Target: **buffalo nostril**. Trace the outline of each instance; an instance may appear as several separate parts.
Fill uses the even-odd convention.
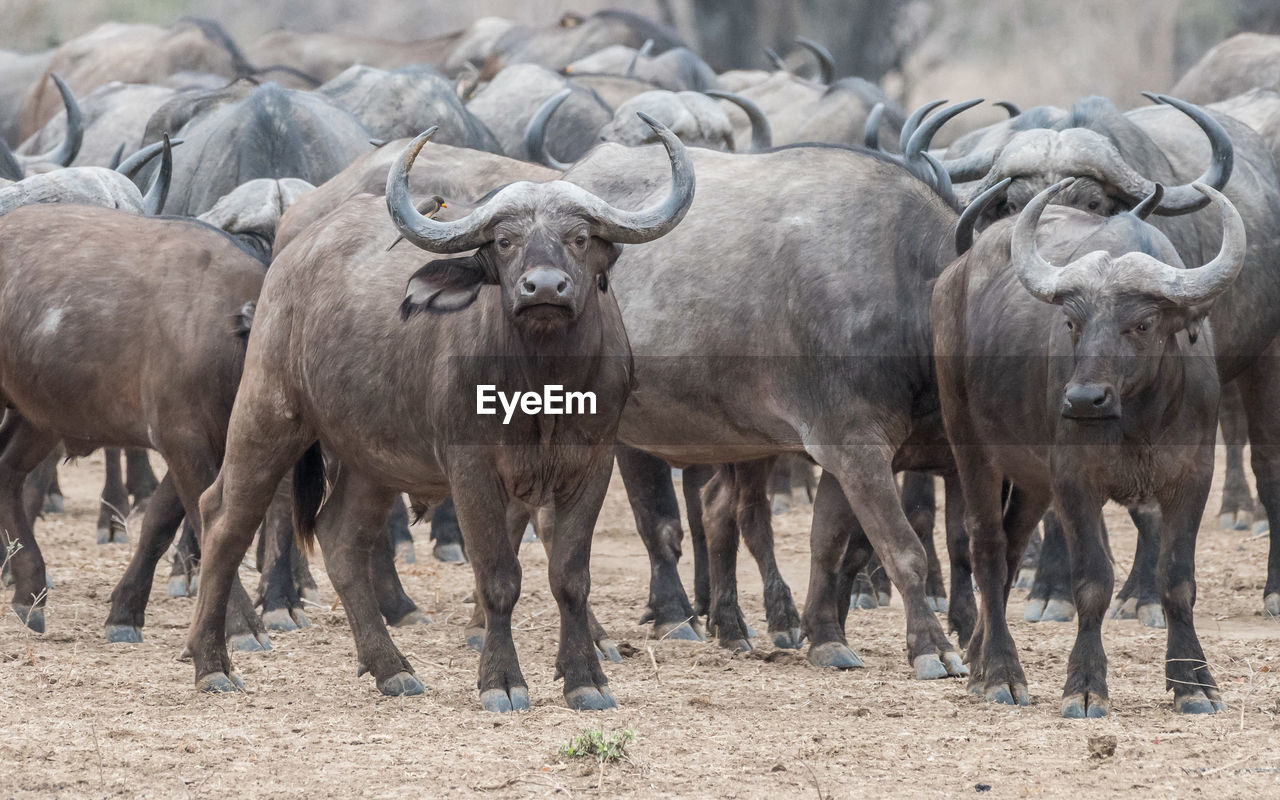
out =
[[[562,281],[557,284],[556,291],[560,294],[564,294],[566,290],[568,285],[568,281]]]

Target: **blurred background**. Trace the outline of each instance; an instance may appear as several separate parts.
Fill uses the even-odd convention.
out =
[[[984,97],[1010,100],[1025,106],[1047,103],[1065,106],[1083,95],[1103,94],[1122,107],[1143,104],[1139,90],[1165,90],[1207,49],[1230,34],[1247,29],[1280,34],[1280,0],[871,0],[632,0],[624,6],[672,25],[716,70],[769,66],[762,48],[769,46],[785,53],[796,35],[807,35],[833,50],[841,75],[857,75],[878,82],[907,108],[932,98]],[[219,19],[245,47],[262,34],[278,27],[301,32],[324,31],[405,39],[425,37],[458,29],[483,16],[503,16],[525,24],[545,23],[573,10],[585,14],[620,4],[604,0],[281,0],[0,0],[0,48],[28,51],[46,48],[88,31],[105,20],[165,23],[191,13]]]

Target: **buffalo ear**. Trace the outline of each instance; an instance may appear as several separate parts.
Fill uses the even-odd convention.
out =
[[[475,301],[482,286],[493,281],[487,278],[486,272],[474,256],[433,261],[423,266],[410,277],[401,309],[402,318],[407,318],[418,312],[448,313],[465,309]]]

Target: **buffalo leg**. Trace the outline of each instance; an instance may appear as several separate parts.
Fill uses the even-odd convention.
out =
[[[200,563],[200,550],[195,528],[190,519],[185,519],[182,523],[181,534],[175,549],[167,589],[170,596],[180,597],[187,596],[196,596],[198,590]]]
[[[1280,340],[1272,342],[1266,354],[1254,365],[1237,379],[1248,418],[1248,424],[1252,466],[1258,495],[1268,520],[1255,522],[1255,531],[1263,528],[1264,524],[1271,519],[1280,520],[1280,410],[1275,401],[1280,394]],[[1271,617],[1280,616],[1280,525],[1270,527],[1268,570],[1264,591],[1264,614]]]
[[[1130,507],[1129,512],[1138,532],[1134,565],[1112,604],[1109,615],[1113,619],[1139,619],[1144,626],[1160,628],[1166,627],[1159,594],[1156,587],[1156,569],[1160,546],[1162,521],[1158,506],[1137,506]]]
[[[1160,499],[1164,522],[1159,548],[1157,579],[1161,601],[1168,624],[1165,666],[1166,689],[1174,692],[1173,709],[1180,713],[1209,713],[1226,710],[1216,683],[1212,676],[1194,626],[1193,611],[1196,598],[1194,562],[1197,534],[1212,480],[1212,450],[1207,445],[1201,454],[1198,480]]]
[[[1068,661],[1068,674],[1063,694],[1062,715],[1071,718],[1100,717],[1109,714],[1110,703],[1106,677],[1106,658],[1101,639],[1102,622],[1114,588],[1114,575],[1104,540],[1105,534],[1101,524],[1101,499],[1088,496],[1074,486],[1058,486],[1056,511],[1067,540],[1078,620],[1077,636]]]
[[[699,617],[708,615],[710,606],[710,583],[708,559],[708,547],[704,522],[704,511],[702,495],[703,487],[712,479],[715,469],[712,465],[691,465],[682,471],[682,493],[685,500],[686,514],[690,532],[690,539],[694,563],[694,611]]]
[[[111,608],[106,621],[106,637],[108,642],[141,642],[147,602],[150,594],[156,568],[173,539],[185,513],[171,474],[163,479],[153,495],[143,516],[139,543],[125,572],[111,594]]]
[[[58,463],[65,458],[65,448],[60,444],[49,455],[37,471],[47,475],[48,481],[45,487],[45,495],[42,499],[42,512],[47,513],[65,513],[65,498],[60,485],[57,469]]]
[[[395,564],[395,552],[393,548],[393,537],[388,530],[386,535],[374,544],[370,557],[372,579],[379,610],[388,625],[399,627],[405,627],[417,624],[429,624],[431,620],[406,593],[400,580]],[[384,519],[384,528],[395,526],[398,513],[397,507],[404,509],[402,495],[396,495],[389,505],[389,513]],[[404,520],[407,523],[407,511]]]
[[[717,467],[714,475],[704,488],[703,525],[706,534],[711,598],[707,616],[707,632],[716,635],[721,646],[731,650],[750,651],[747,626],[738,601],[736,574],[737,551],[740,537],[736,512],[738,484],[735,474],[736,464],[724,464]]]
[[[292,559],[295,550],[292,517],[292,484],[287,478],[278,487],[260,530],[258,565],[260,576],[258,591],[258,603],[261,607],[263,626],[272,631],[293,631],[308,625],[294,579]]]
[[[959,475],[949,474],[944,478],[946,528],[947,544],[950,564],[951,596],[948,611],[949,628],[956,633],[962,647],[967,647],[977,622],[977,605],[973,590],[972,575],[972,564],[968,533],[965,528],[963,499]]]
[[[459,527],[453,499],[450,497],[433,509],[431,525],[431,537],[434,542],[433,554],[436,559],[445,563],[462,563],[467,560],[463,545],[463,538]]]
[[[907,621],[907,654],[918,678],[929,679],[964,674],[963,662],[943,631],[936,614],[925,600],[927,560],[919,540],[906,518],[892,468],[893,447],[887,446],[847,446],[813,445],[810,452],[823,468],[837,477],[847,503],[857,517],[903,599]],[[805,616],[814,624],[805,623],[810,636],[815,628],[826,630],[838,617],[838,610],[833,607],[818,611],[814,600],[829,603],[835,600],[834,575],[830,567],[820,567],[817,562],[820,553],[835,555],[837,564],[846,536],[838,536],[842,546],[837,548],[818,540],[833,536],[833,531],[819,527],[817,513],[811,538],[811,573],[809,601]],[[848,435],[868,442],[873,434],[861,430]],[[832,640],[813,638],[815,646]],[[831,581],[830,587],[816,584],[827,580]]]
[[[737,485],[735,509],[738,530],[757,564],[761,575],[766,612],[771,639],[776,647],[799,650],[801,643],[800,620],[789,587],[781,575],[776,562],[770,507],[767,489],[773,458],[738,464],[733,472]]]
[[[1071,594],[1070,562],[1064,532],[1058,516],[1052,510],[1043,519],[1043,539],[1039,561],[1024,615],[1024,621],[1069,622],[1074,618],[1075,610]]]
[[[127,493],[131,498],[133,510],[143,512],[151,497],[158,487],[158,480],[151,466],[147,448],[128,448],[124,450],[125,462],[125,485]]]
[[[97,544],[104,544],[116,541],[126,541],[125,522],[129,514],[129,501],[121,466],[122,451],[118,448],[103,448],[105,462],[105,481],[100,500],[100,510],[97,527]]]
[[[410,529],[410,523],[408,511],[403,495],[397,495],[393,502],[387,519],[386,528],[390,543],[394,552],[394,558],[402,563],[411,564],[416,562],[416,555],[413,538]]]
[[[691,624],[697,619],[680,579],[677,566],[681,552],[682,533],[679,510],[669,467],[664,460],[620,444],[617,448],[617,461],[635,518],[637,529],[648,552],[651,569],[649,599],[640,623],[653,621],[655,638],[699,640],[703,639]]]
[[[1253,522],[1255,506],[1245,475],[1243,453],[1248,440],[1248,422],[1239,385],[1233,381],[1222,387],[1219,414],[1219,420],[1226,451],[1226,464],[1222,494],[1222,502],[1219,512],[1219,524],[1222,529],[1248,530]]]
[[[21,622],[34,631],[43,633],[45,628],[44,610],[47,591],[47,577],[43,558],[34,536],[33,519],[28,517],[23,501],[23,486],[26,478],[58,443],[58,438],[37,430],[11,409],[4,417],[5,443],[0,454],[0,542],[4,547],[2,559],[7,563],[13,583],[12,607]]]
[[[394,561],[386,531],[386,518],[395,496],[394,492],[377,486],[348,469],[340,469],[330,493],[316,520],[316,533],[328,573],[341,600],[356,644],[359,675],[371,673],[380,692],[392,696],[423,694],[424,689],[412,667],[392,641],[380,610],[375,583],[369,579],[378,572],[374,564],[377,558]]]
[[[906,472],[903,477],[902,499],[905,513],[925,550],[928,566],[926,585],[926,600],[936,612],[947,612],[948,604],[940,562],[935,548],[934,531],[936,520],[936,492],[934,476],[919,472]]]
[[[63,451],[61,446],[56,446],[26,478],[23,489],[23,507],[28,518],[34,520],[46,511],[54,511],[48,507],[48,500],[52,495],[53,487],[57,480],[57,465]],[[61,498],[60,488],[57,496]]]

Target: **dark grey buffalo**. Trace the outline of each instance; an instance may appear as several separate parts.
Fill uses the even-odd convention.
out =
[[[437,126],[439,143],[498,153],[502,149],[488,128],[468,111],[455,90],[454,84],[429,67],[413,65],[389,71],[363,66],[353,66],[318,88],[316,92],[325,96],[360,120],[372,136],[387,141],[411,136],[431,125]]]
[[[573,90],[549,124],[547,138],[554,156],[560,161],[574,162],[599,141],[595,133],[613,118],[613,110],[592,92],[575,85],[563,76],[535,64],[516,64],[502,70],[468,102],[467,107],[494,134],[506,155],[524,160],[537,160],[528,151],[525,138],[530,123],[549,98],[566,88]]]
[[[1032,128],[1015,133],[1000,147],[967,155],[963,179],[979,178],[973,185],[981,190],[1011,178],[1005,202],[993,204],[984,217],[997,218],[1017,212],[1037,193],[1065,176],[1082,178],[1058,196],[1058,202],[1100,215],[1123,212],[1151,193],[1155,180],[1168,186],[1151,222],[1170,239],[1185,263],[1205,263],[1214,255],[1222,234],[1217,225],[1203,214],[1189,214],[1209,202],[1189,184],[1199,173],[1202,181],[1224,192],[1241,215],[1250,237],[1245,266],[1238,281],[1213,305],[1214,341],[1220,379],[1238,384],[1246,416],[1258,494],[1271,519],[1280,513],[1280,413],[1272,399],[1280,392],[1280,361],[1270,352],[1280,327],[1280,240],[1275,234],[1274,221],[1280,214],[1280,184],[1270,146],[1252,128],[1231,117],[1160,94],[1158,104],[1121,113],[1108,101],[1094,97],[1079,102],[1053,128]],[[1151,574],[1158,555],[1149,545],[1155,543],[1153,520],[1132,509],[1140,530],[1137,566],[1121,591],[1122,602],[1136,593],[1138,607],[1159,603],[1157,587],[1140,578]],[[1263,602],[1266,613],[1280,613],[1280,536],[1274,530]],[[1065,583],[1059,583],[1051,596],[1070,601]]]
[[[1204,104],[1222,101],[1256,88],[1280,89],[1280,36],[1244,32],[1225,40],[1210,50],[1179,80],[1169,93],[1193,103]]]
[[[849,668],[863,663],[847,645],[844,630],[851,576],[866,563],[873,541],[907,607],[907,659],[922,679],[962,674],[965,668],[924,597],[928,561],[903,511],[893,473],[908,468],[946,469],[949,465],[933,383],[927,311],[932,281],[952,259],[957,211],[947,198],[892,160],[853,147],[786,147],[761,155],[734,155],[699,149],[690,151],[699,175],[699,200],[678,230],[656,242],[624,251],[615,283],[636,360],[637,386],[623,415],[620,441],[677,465],[729,463],[804,451],[825,471],[816,494],[810,586],[802,623],[812,664]],[[694,616],[671,557],[679,552],[679,520],[632,500],[654,566],[648,612],[660,636],[676,630]],[[656,148],[603,144],[566,175],[594,191],[633,206],[651,201],[661,165]],[[768,186],[765,204],[744,186]],[[641,175],[644,183],[622,181],[624,175]]]
[[[22,206],[37,204],[68,203],[118,209],[136,214],[157,215],[163,210],[172,173],[172,155],[167,135],[162,142],[143,149],[126,160],[115,170],[102,167],[72,167],[36,174],[0,187],[0,215]],[[161,165],[154,175],[145,194],[138,189],[132,179],[152,158],[163,152]]]
[[[629,346],[609,281],[621,245],[648,242],[675,229],[694,199],[693,167],[677,137],[664,131],[673,185],[659,201],[639,211],[621,211],[574,184],[510,183],[463,219],[439,223],[415,210],[406,174],[431,131],[414,140],[390,171],[387,199],[357,195],[275,259],[257,309],[247,365],[228,439],[229,456],[217,482],[202,500],[205,537],[198,608],[189,638],[199,688],[228,691],[237,685],[222,638],[224,613],[232,578],[279,481],[295,464],[296,512],[304,539],[319,537],[330,575],[352,624],[361,671],[373,673],[380,692],[393,695],[421,693],[424,688],[380,621],[369,578],[369,558],[396,492],[434,501],[452,493],[477,582],[477,605],[484,610],[485,632],[478,679],[482,707],[501,712],[530,706],[512,641],[510,616],[521,587],[515,547],[531,514],[538,509],[562,621],[557,666],[568,705],[579,710],[616,705],[596,657],[588,601],[591,532],[609,481],[616,424],[634,380]],[[509,419],[478,413],[478,386],[540,392],[550,385],[595,394],[592,412],[561,416],[532,412]],[[317,440],[343,464],[317,516],[324,485]],[[446,254],[474,253],[423,262],[423,251]],[[397,231],[407,240],[388,249]]]
[[[270,179],[260,178],[248,181],[217,201],[210,209],[199,216],[199,220],[227,232],[265,264],[269,264],[273,254],[277,228],[284,213],[302,197],[315,189],[313,185],[297,178]]]
[[[199,216],[242,183],[257,178],[296,178],[318,186],[370,149],[368,133],[359,120],[318,94],[282,88],[269,82],[245,92],[244,81],[222,93],[196,99],[202,103],[179,130],[186,144],[176,152],[173,185],[168,208],[172,214]],[[170,104],[156,113],[170,125],[180,120],[185,111]],[[153,118],[147,127],[153,131],[159,123]],[[187,98],[175,98],[175,104],[185,102]]]
[[[1185,269],[1172,242],[1141,219],[1158,205],[1162,187],[1134,212],[1105,217],[1066,207],[1044,208],[1074,181],[1068,178],[1039,193],[1013,222],[1000,221],[939,279],[932,304],[933,335],[943,416],[960,477],[982,614],[968,648],[972,690],[994,702],[1027,705],[1027,685],[1006,620],[1008,594],[1028,537],[1052,502],[1068,541],[1079,632],[1068,666],[1061,713],[1068,717],[1101,717],[1111,710],[1100,630],[1113,590],[1112,565],[1100,519],[1103,503],[1157,504],[1160,511],[1158,585],[1169,628],[1165,672],[1176,712],[1209,713],[1224,708],[1193,626],[1195,540],[1212,480],[1219,384],[1212,336],[1206,315],[1240,273],[1246,259],[1245,223],[1222,194],[1197,182],[1194,189],[1215,201],[1224,221],[1220,253],[1201,268]]]

